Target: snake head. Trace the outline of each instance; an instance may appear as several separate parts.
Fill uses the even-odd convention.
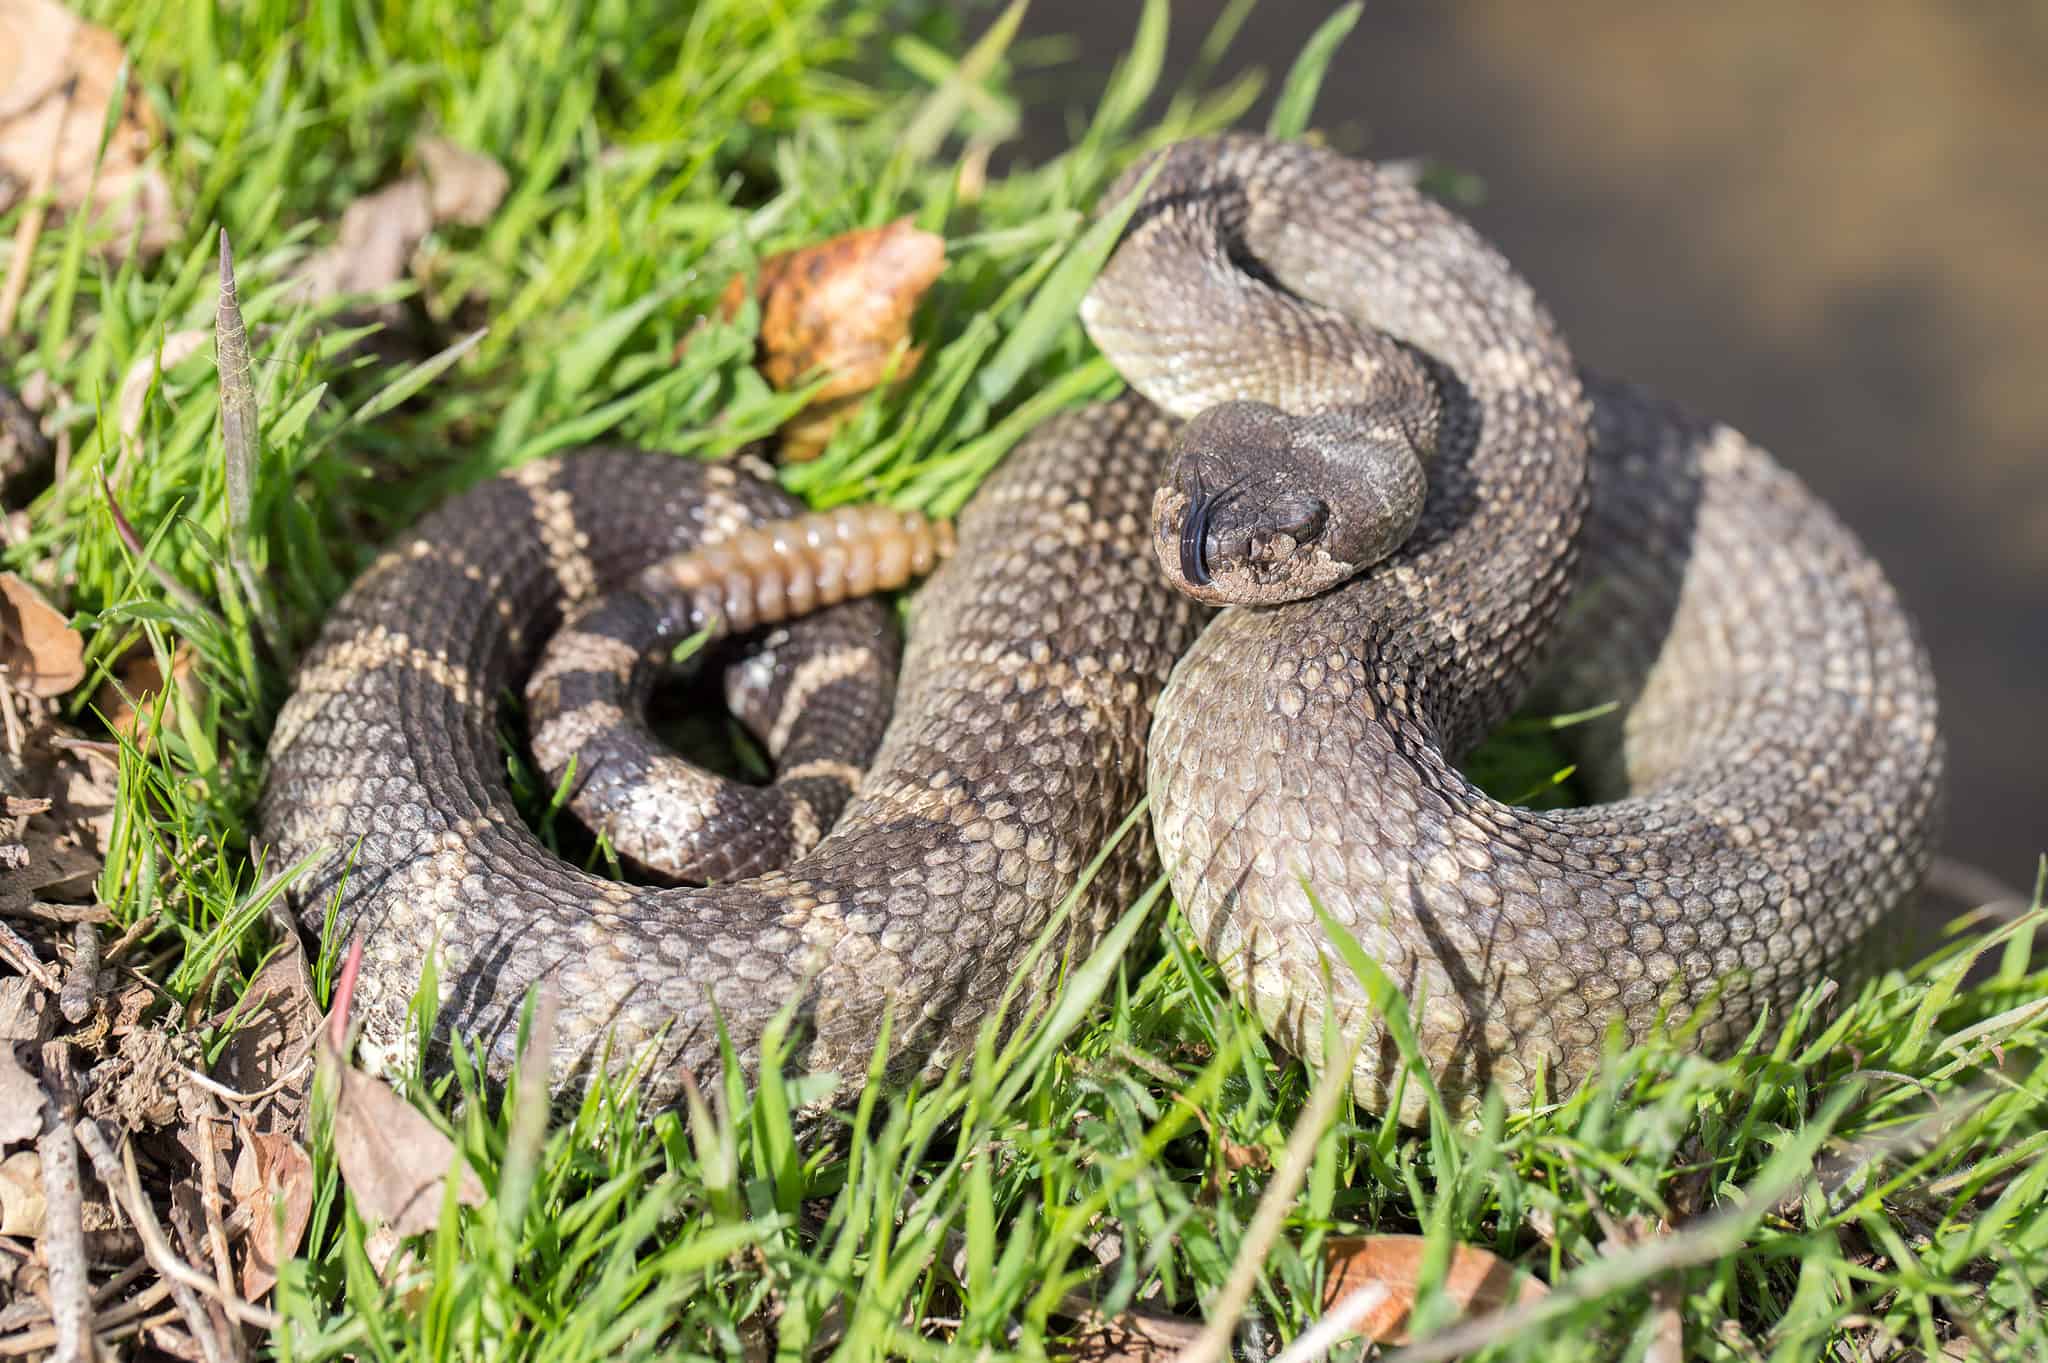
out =
[[[1417,453],[1398,431],[1378,432],[1350,414],[1334,422],[1317,413],[1299,418],[1264,403],[1232,401],[1207,408],[1182,428],[1166,481],[1154,497],[1154,552],[1170,582],[1187,595],[1212,604],[1272,604],[1314,596],[1345,580],[1396,548],[1414,526],[1424,491]]]

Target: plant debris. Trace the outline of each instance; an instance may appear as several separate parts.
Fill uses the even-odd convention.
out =
[[[1409,1342],[1409,1318],[1415,1303],[1426,1251],[1426,1240],[1420,1235],[1380,1234],[1332,1237],[1325,1242],[1326,1281],[1323,1300],[1325,1311],[1338,1311],[1353,1294],[1363,1294],[1348,1310],[1350,1330],[1379,1343],[1400,1345]],[[1478,1316],[1506,1306],[1530,1302],[1547,1294],[1548,1287],[1490,1251],[1464,1244],[1454,1246],[1439,1290],[1459,1307],[1461,1316]]]
[[[361,960],[361,942],[355,941],[336,987],[335,1004],[328,1026],[320,1031],[317,1045],[320,1066],[336,1083],[332,1135],[336,1161],[357,1206],[365,1216],[386,1223],[398,1238],[423,1233],[438,1223],[447,1177],[456,1177],[456,1201],[473,1207],[483,1204],[484,1186],[447,1135],[385,1083],[347,1063],[345,1039],[355,976]]]
[[[801,413],[782,428],[782,455],[793,462],[814,458],[870,391],[886,382],[901,383],[915,371],[923,352],[908,341],[916,305],[945,267],[945,242],[904,217],[879,227],[857,230],[763,259],[752,287],[761,311],[756,367],[774,387],[786,390],[823,378]],[[748,279],[739,274],[727,283],[717,305],[722,316],[734,318],[748,295]]]
[[[0,664],[12,686],[32,697],[45,699],[61,696],[79,684],[85,677],[83,637],[69,625],[68,617],[49,603],[39,590],[12,572],[0,573]]]
[[[45,184],[59,210],[73,212],[89,203],[112,232],[111,248],[121,254],[132,244],[145,255],[153,255],[181,235],[167,179],[149,162],[161,132],[148,106],[129,90],[101,148],[102,126],[126,61],[125,47],[111,30],[84,21],[53,0],[0,0],[0,212],[11,206],[3,182],[12,179],[36,194]]]
[[[313,1168],[309,1155],[294,1139],[281,1133],[245,1132],[230,1183],[237,1206],[246,1210],[250,1236],[240,1278],[242,1294],[251,1300],[260,1300],[275,1283],[277,1265],[297,1251],[310,1219],[314,1194]]]
[[[0,490],[5,492],[5,506],[16,506],[24,499],[21,493],[39,485],[49,474],[56,460],[56,446],[42,428],[40,417],[25,396],[0,382]]]
[[[96,691],[93,703],[113,732],[136,741],[146,752],[153,733],[154,716],[164,683],[162,668],[154,652],[144,646],[131,653]],[[180,696],[185,704],[198,704],[204,699],[204,685],[195,671],[196,654],[188,643],[179,643],[172,654],[171,684],[176,696],[162,698],[167,717]]]
[[[509,187],[509,175],[494,159],[439,137],[425,137],[414,148],[422,168],[354,201],[344,210],[334,244],[310,256],[296,272],[308,301],[385,289],[407,278],[419,248],[436,225],[480,226],[491,220]]]

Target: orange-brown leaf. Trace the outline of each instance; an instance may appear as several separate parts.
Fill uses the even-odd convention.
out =
[[[287,1135],[280,1133],[247,1133],[233,1169],[232,1188],[238,1204],[248,1207],[250,1227],[241,1274],[242,1294],[251,1301],[259,1300],[276,1282],[276,1265],[296,1252],[310,1218],[314,1192],[313,1170],[307,1152]]]
[[[1376,1282],[1387,1290],[1386,1297],[1352,1324],[1358,1333],[1377,1342],[1397,1345],[1407,1343],[1409,1317],[1414,1305],[1426,1241],[1422,1236],[1390,1234],[1331,1238],[1325,1243],[1326,1280],[1323,1304],[1327,1311],[1353,1292]],[[1544,1296],[1549,1288],[1489,1251],[1461,1244],[1454,1248],[1441,1288],[1469,1317]]]
[[[93,701],[114,732],[139,741],[146,751],[150,740],[151,716],[155,709],[155,694],[164,686],[162,671],[153,651],[145,648],[129,656],[117,669],[118,687],[113,679],[101,684]],[[190,704],[197,704],[203,695],[203,684],[193,672],[195,655],[188,644],[179,643],[172,657],[172,683]],[[166,701],[166,715],[174,702]]]
[[[857,230],[764,259],[753,287],[762,311],[756,367],[775,387],[786,389],[820,376],[825,379],[806,410],[810,420],[799,443],[820,448],[832,425],[849,417],[854,404],[846,400],[868,392],[892,376],[897,382],[911,374],[922,354],[909,344],[910,325],[918,302],[945,267],[944,239],[919,229],[906,217],[877,228]],[[728,318],[736,314],[746,295],[746,277],[734,276],[720,297],[719,310]],[[830,414],[822,425],[816,418],[821,413]]]
[[[35,588],[12,572],[0,573],[0,666],[4,666],[7,681],[18,689],[36,697],[59,697],[85,678],[83,637],[70,627],[67,617],[55,608]]]

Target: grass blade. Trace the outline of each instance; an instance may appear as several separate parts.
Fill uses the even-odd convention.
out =
[[[1358,21],[1363,8],[1362,0],[1351,0],[1329,16],[1314,32],[1293,64],[1277,99],[1267,127],[1268,135],[1278,139],[1289,140],[1300,137],[1307,129],[1323,82],[1337,49]]]

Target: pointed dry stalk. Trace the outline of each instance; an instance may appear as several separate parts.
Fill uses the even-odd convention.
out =
[[[219,275],[215,336],[228,523],[226,549],[230,570],[267,645],[276,653],[284,636],[256,574],[249,550],[254,477],[259,455],[259,414],[253,378],[253,365],[245,324],[240,310],[230,242],[224,228],[219,235]]]

